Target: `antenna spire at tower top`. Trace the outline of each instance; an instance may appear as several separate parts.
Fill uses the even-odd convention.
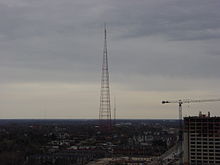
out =
[[[107,38],[107,36],[106,23],[104,23],[104,30],[105,42]]]

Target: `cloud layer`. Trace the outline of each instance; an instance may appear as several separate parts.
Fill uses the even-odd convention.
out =
[[[78,89],[90,91],[91,94],[83,93],[78,101],[74,99],[70,101],[68,97],[77,98],[77,92],[63,95],[63,100],[68,100],[64,107],[72,118],[96,118],[98,111],[98,105],[103,43],[103,25],[107,22],[109,61],[112,94],[120,95],[121,111],[118,115],[123,118],[126,110],[131,117],[136,106],[138,113],[147,118],[162,118],[164,114],[156,113],[151,116],[151,110],[167,109],[158,105],[162,98],[155,96],[152,102],[138,101],[132,97],[138,97],[139,92],[144,92],[143,97],[155,92],[159,95],[170,98],[189,97],[220,97],[219,92],[220,73],[219,69],[220,57],[219,43],[220,39],[220,0],[187,0],[183,1],[175,0],[136,0],[87,0],[81,1],[61,0],[0,0],[0,76],[1,92],[0,97],[5,99],[0,104],[3,108],[1,111],[3,118],[25,117],[25,112],[34,111],[28,117],[39,117],[42,113],[39,104],[44,102],[25,101],[26,95],[22,93],[20,89],[31,91],[38,89],[41,94],[45,92],[42,98],[56,100],[55,96],[60,94],[65,85],[69,83],[69,89]],[[48,117],[62,117],[59,111],[53,112],[54,106],[51,100],[46,107],[51,112]],[[126,99],[134,100],[131,105],[123,98],[124,94],[136,95]],[[91,109],[78,103],[88,99]],[[86,113],[91,112],[88,116],[82,115],[74,115],[79,109]],[[52,95],[50,90],[42,89],[51,86],[57,86]],[[18,94],[24,100],[19,102],[16,96]],[[28,97],[34,99],[36,95],[30,93]],[[21,105],[31,102],[31,106],[25,107]],[[168,113],[167,118],[175,117],[172,113]],[[25,89],[25,84],[33,84]],[[138,110],[139,105],[144,105]],[[16,113],[10,113],[16,109]],[[145,109],[148,113],[144,113]]]

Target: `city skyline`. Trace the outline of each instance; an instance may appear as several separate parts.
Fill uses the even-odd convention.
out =
[[[111,90],[111,96],[117,98],[117,118],[177,119],[178,115],[177,105],[163,106],[160,101],[164,100],[220,98],[220,91],[219,87],[220,81],[220,52],[219,47],[220,35],[219,10],[220,4],[218,0],[207,1],[203,0],[186,1],[170,0],[152,0],[146,1],[118,0],[87,0],[83,1],[57,0],[36,1],[32,0],[0,0],[0,28],[0,118],[78,118],[82,119],[97,118],[99,113],[100,81],[103,45],[103,27],[106,22],[108,31],[108,47]],[[201,110],[205,113],[210,110],[212,115],[220,115],[218,111],[219,103],[214,104],[190,105],[194,110],[189,112],[187,106],[183,107],[183,116],[197,114]]]

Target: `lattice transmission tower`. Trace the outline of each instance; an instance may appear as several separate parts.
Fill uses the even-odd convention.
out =
[[[99,116],[100,126],[103,127],[108,128],[106,129],[111,129],[112,124],[111,121],[111,113],[110,96],[109,78],[108,61],[107,44],[107,35],[106,26],[105,24],[104,33],[104,41],[103,58],[102,68],[101,83],[101,88],[100,101]]]

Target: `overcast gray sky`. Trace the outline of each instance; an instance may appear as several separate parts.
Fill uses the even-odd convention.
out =
[[[177,118],[177,105],[162,105],[161,101],[165,99],[172,100],[187,98],[193,99],[220,98],[220,46],[220,0],[214,0],[94,0],[0,0],[0,118],[98,118],[100,90],[101,68],[104,36],[103,31],[104,23],[107,23],[109,63],[111,90],[111,97],[116,96],[118,118]],[[209,109],[213,115],[220,115],[220,103],[208,103],[204,104],[184,106],[184,115],[196,115],[200,109],[206,113]]]

